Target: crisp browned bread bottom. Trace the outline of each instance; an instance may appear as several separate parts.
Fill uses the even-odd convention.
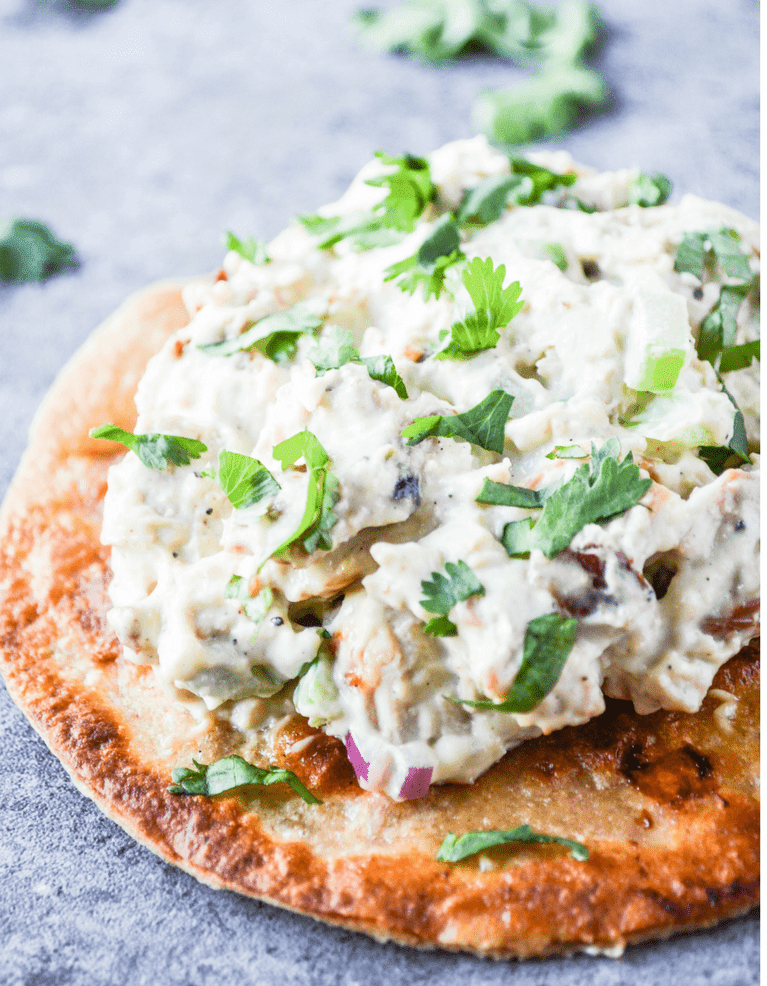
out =
[[[758,902],[758,639],[720,670],[713,685],[738,697],[733,718],[723,716],[722,697],[708,697],[699,713],[635,714],[629,703],[612,701],[598,720],[521,745],[472,785],[435,786],[424,799],[398,804],[359,789],[340,743],[313,730],[297,715],[266,746],[243,748],[239,735],[221,726],[201,735],[187,712],[165,699],[151,671],[126,662],[107,623],[109,551],[100,544],[101,504],[116,445],[88,439],[88,429],[107,420],[131,429],[135,418],[132,396],[146,362],[172,331],[188,322],[177,285],[159,285],[131,299],[96,333],[62,371],[35,420],[29,446],[0,514],[0,660],[9,691],[80,788],[135,838],[212,887],[226,887],[335,924],[411,945],[465,950],[498,957],[555,954],[591,947],[606,948],[708,925],[746,911]],[[287,788],[253,788],[239,796],[210,799],[168,794],[172,767],[233,753],[290,767],[325,802],[308,807]],[[587,843],[591,858],[580,863],[559,846],[506,846],[456,864],[437,863],[436,851],[447,833],[525,824]]]

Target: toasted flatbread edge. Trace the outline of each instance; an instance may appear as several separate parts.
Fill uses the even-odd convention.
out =
[[[237,800],[181,797],[167,793],[168,775],[135,755],[120,716],[101,695],[68,682],[51,659],[49,613],[39,611],[23,569],[25,553],[55,512],[81,503],[96,516],[108,465],[115,460],[114,445],[87,439],[88,429],[107,420],[130,429],[134,421],[133,394],[147,360],[186,319],[178,284],[160,283],[130,298],[85,344],[61,371],[34,420],[27,450],[0,512],[0,575],[10,575],[8,592],[0,600],[0,655],[9,692],[80,789],[138,841],[211,887],[230,889],[321,920],[408,945],[470,951],[496,957],[562,954],[593,947],[608,949],[714,923],[746,912],[758,902],[758,807],[752,799],[734,795],[716,819],[709,813],[687,816],[684,853],[605,843],[593,847],[588,862],[578,862],[564,854],[493,873],[440,863],[421,854],[321,858],[302,842],[276,842]],[[108,553],[94,538],[93,555],[79,564],[100,565],[106,576]],[[65,475],[63,487],[51,490],[51,478],[60,469]]]

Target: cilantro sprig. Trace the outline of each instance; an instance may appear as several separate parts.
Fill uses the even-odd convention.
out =
[[[630,184],[628,199],[629,204],[635,204],[646,208],[665,204],[673,189],[673,184],[669,178],[661,173],[656,173],[652,175],[642,173]]]
[[[157,433],[136,435],[109,423],[90,430],[89,437],[117,442],[134,452],[146,467],[159,470],[174,466],[188,465],[192,459],[197,459],[207,450],[207,446],[198,440],[185,437]]]
[[[309,553],[321,548],[329,551],[332,547],[330,532],[337,519],[333,509],[339,498],[337,477],[330,471],[330,458],[318,439],[307,429],[276,445],[273,450],[273,455],[281,464],[284,471],[294,465],[300,458],[304,459],[308,472],[307,500],[305,510],[298,527],[272,554],[280,554],[299,541]]]
[[[741,346],[736,346],[737,317],[742,303],[754,285],[755,277],[746,254],[739,246],[739,236],[734,230],[723,228],[717,231],[686,233],[678,246],[674,267],[676,271],[692,274],[702,282],[716,262],[727,276],[740,280],[740,284],[725,284],[721,286],[718,300],[700,324],[696,351],[700,359],[709,361],[715,366],[737,368],[748,364],[743,361],[752,356],[759,359],[759,347],[749,344],[748,355]]]
[[[232,755],[220,759],[209,765],[193,760],[194,768],[183,767],[174,769],[172,775],[173,784],[166,789],[173,794],[179,794],[210,796],[233,792],[240,788],[252,785],[267,786],[284,783],[289,785],[307,804],[316,805],[323,803],[305,787],[294,772],[274,767],[267,769],[256,767],[237,755]]]
[[[474,831],[459,836],[449,832],[438,851],[437,860],[443,862],[456,862],[496,846],[515,843],[559,844],[569,849],[573,858],[582,862],[589,858],[589,851],[584,844],[567,838],[535,832],[527,823],[510,830],[496,830]]]
[[[465,704],[477,709],[521,714],[528,713],[535,709],[555,686],[574,644],[578,626],[578,619],[565,617],[557,613],[548,613],[533,619],[527,624],[524,641],[522,662],[506,698],[499,703],[483,700],[478,701],[449,698],[454,704]]]
[[[353,344],[353,333],[349,330],[344,330],[337,326],[331,326],[324,336],[313,349],[307,353],[307,358],[314,364],[318,376],[351,362],[361,364],[365,366],[371,379],[381,382],[393,388],[401,399],[408,399],[408,393],[404,382],[397,371],[391,356],[382,354],[370,357],[360,357],[359,352]]]
[[[276,495],[281,488],[267,468],[258,460],[249,456],[224,449],[219,454],[218,471],[211,466],[200,474],[215,479],[232,504],[237,509],[244,509],[253,505],[268,496]]]
[[[235,251],[244,259],[257,266],[266,264],[270,259],[267,253],[267,248],[265,242],[250,236],[240,239],[231,231],[227,231],[225,241],[226,249],[230,251]]]
[[[16,219],[10,225],[5,235],[0,241],[0,282],[18,283],[44,280],[60,272],[77,269],[80,263],[75,250],[71,244],[59,240],[45,223],[30,219]]]
[[[366,249],[398,242],[404,233],[411,232],[417,219],[436,195],[428,163],[425,159],[408,154],[395,158],[378,150],[374,155],[394,170],[366,181],[370,186],[387,188],[389,194],[370,211],[343,216],[298,215],[298,219],[307,231],[318,238],[317,249],[330,249],[343,239],[349,238],[357,249]]]
[[[457,415],[436,415],[417,418],[401,432],[402,436],[408,439],[408,445],[415,445],[429,437],[447,437],[464,440],[488,450],[502,454],[504,445],[504,431],[514,397],[503,390],[494,390],[475,407]]]
[[[473,596],[484,596],[485,589],[465,562],[460,560],[456,563],[446,562],[445,568],[448,576],[436,572],[431,573],[432,582],[425,580],[421,582],[421,588],[425,598],[420,601],[421,606],[429,612],[440,614],[428,621],[424,626],[424,632],[433,636],[457,636],[457,626],[446,616],[457,602],[466,600]]]
[[[297,340],[303,335],[313,335],[323,324],[322,319],[316,316],[301,302],[284,311],[266,316],[260,319],[236,337],[219,342],[199,345],[197,348],[212,356],[228,356],[240,351],[255,350],[275,362],[283,362],[294,357],[297,350]]]
[[[589,523],[603,524],[620,515],[638,503],[652,485],[651,479],[642,479],[631,452],[619,463],[620,443],[614,438],[608,440],[598,451],[592,443],[591,464],[582,464],[568,482],[537,492],[538,503],[521,503],[519,497],[530,495],[531,491],[509,486],[505,495],[502,490],[503,484],[493,484],[491,499],[486,491],[487,483],[476,499],[480,502],[541,508],[542,513],[536,522],[531,518],[507,523],[500,538],[510,557],[526,557],[535,547],[551,558],[563,551],[578,532]]]
[[[446,346],[435,355],[436,359],[466,359],[481,351],[495,347],[500,338],[499,329],[506,327],[524,306],[524,302],[518,301],[521,291],[520,283],[516,280],[507,289],[502,288],[507,270],[503,264],[494,270],[492,259],[474,258],[467,266],[462,275],[462,280],[476,309],[453,324],[450,331],[450,339]]]

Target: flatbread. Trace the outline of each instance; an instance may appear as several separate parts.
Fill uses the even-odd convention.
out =
[[[79,787],[136,839],[212,887],[228,888],[336,924],[407,944],[522,957],[592,949],[619,950],[624,944],[708,925],[747,911],[758,902],[758,639],[720,669],[700,712],[636,715],[630,703],[608,700],[606,713],[586,724],[521,744],[473,784],[435,786],[421,799],[399,803],[359,788],[341,742],[314,730],[298,715],[256,750],[239,748],[237,734],[224,724],[204,734],[183,708],[167,703],[151,670],[128,662],[106,622],[109,550],[100,544],[101,508],[108,466],[124,453],[113,443],[90,440],[88,430],[108,420],[130,430],[135,420],[133,394],[148,359],[187,318],[178,285],[160,284],[132,298],[96,332],[60,374],[34,422],[29,446],[0,513],[0,659],[9,691]],[[212,799],[168,793],[172,769],[232,753],[290,768],[325,803],[311,807],[282,785]],[[522,825],[586,843],[591,857],[581,863],[560,846],[507,845],[455,864],[437,862],[437,851],[447,833]]]

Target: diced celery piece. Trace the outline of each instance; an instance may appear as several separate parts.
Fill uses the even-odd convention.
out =
[[[639,391],[659,393],[673,389],[684,364],[689,344],[690,334],[686,301],[683,297],[672,292],[641,289],[636,295],[633,314],[629,329],[624,361],[624,380],[628,387]]]
[[[647,402],[641,401],[623,422],[624,426],[632,429],[644,437],[662,442],[673,442],[688,448],[710,445],[726,445],[732,436],[733,420],[733,408],[725,394],[704,390],[694,392],[680,389],[672,393],[653,396]]]

